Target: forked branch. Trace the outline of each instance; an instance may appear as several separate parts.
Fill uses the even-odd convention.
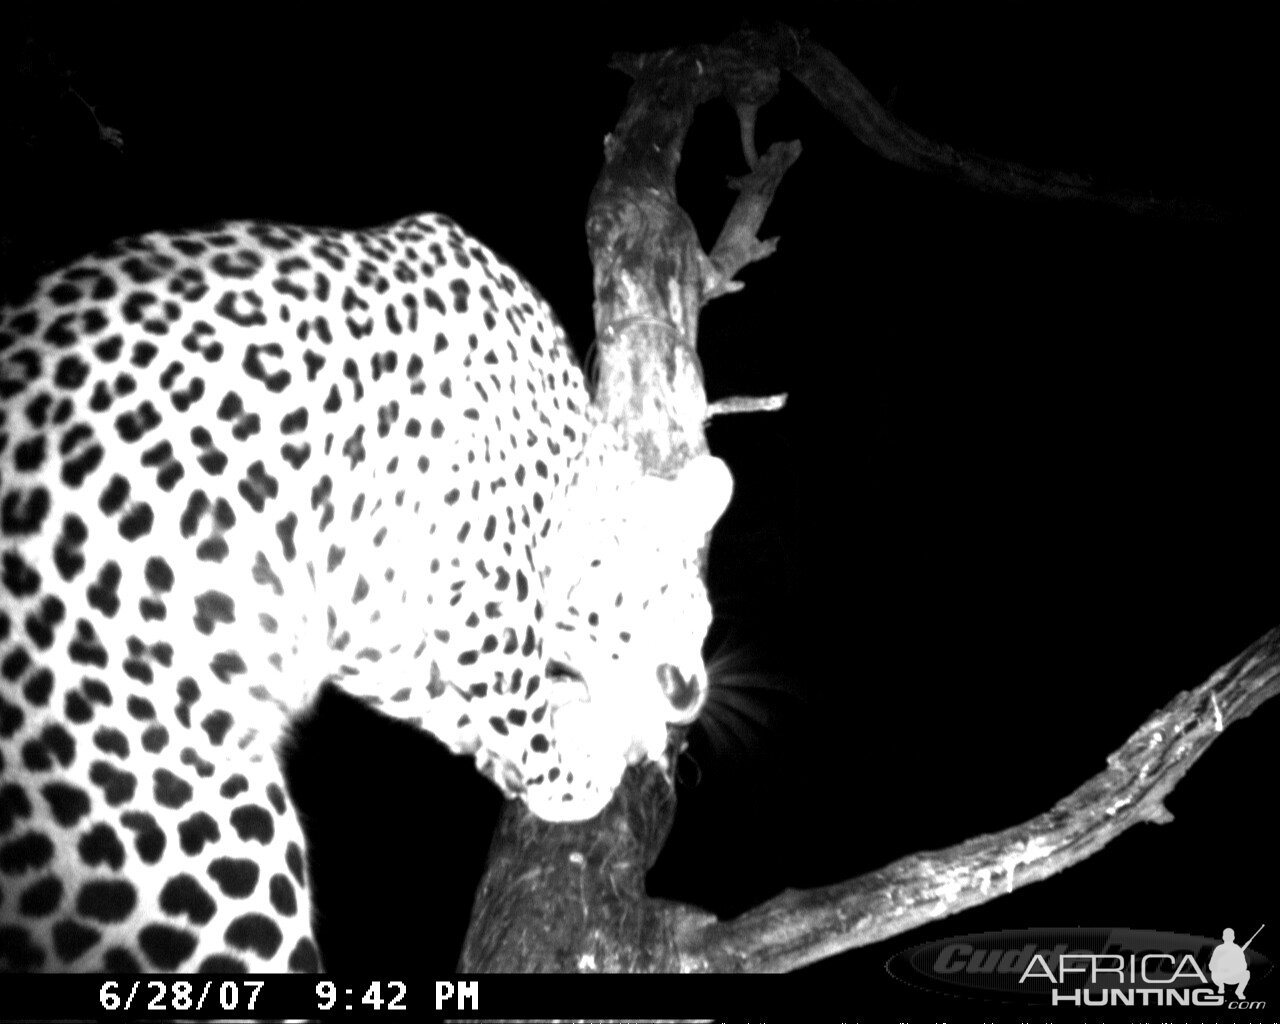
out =
[[[862,877],[823,889],[788,892],[727,923],[695,908],[649,899],[643,878],[663,847],[675,812],[671,783],[654,764],[629,769],[611,804],[593,821],[555,827],[536,820],[518,803],[508,803],[495,837],[460,964],[462,971],[787,971],[993,899],[1084,860],[1136,823],[1169,821],[1163,800],[1222,731],[1280,690],[1280,627],[1267,634],[1196,689],[1172,699],[1108,759],[1107,769],[1032,821],[937,852],[912,855]],[[699,311],[706,302],[741,288],[732,278],[742,267],[773,253],[777,240],[761,241],[757,234],[780,180],[799,154],[799,143],[776,144],[759,157],[754,136],[754,111],[775,92],[783,71],[797,79],[848,129],[885,159],[1010,195],[1102,202],[1134,213],[1202,217],[1213,213],[1193,204],[1149,200],[1099,189],[1083,175],[1037,170],[958,151],[922,136],[891,116],[829,51],[784,27],[765,33],[741,33],[723,44],[615,57],[615,65],[635,78],[623,115],[605,144],[605,165],[591,200],[587,231],[594,271],[598,377],[595,401],[646,472],[669,475],[706,447],[704,424],[709,415],[778,407],[780,398],[724,400],[709,407],[695,351]],[[734,183],[740,195],[710,255],[703,252],[675,193],[675,173],[696,106],[722,98],[738,109],[748,174]],[[668,753],[678,752],[684,736],[673,731]]]

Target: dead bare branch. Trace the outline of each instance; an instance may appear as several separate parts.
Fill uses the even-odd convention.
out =
[[[704,302],[740,290],[743,285],[731,279],[746,265],[770,257],[777,248],[778,239],[760,240],[757,236],[765,216],[783,176],[800,155],[802,147],[798,141],[772,145],[763,158],[758,159],[749,175],[731,180],[729,184],[740,193],[709,256],[713,271],[705,285]]]
[[[745,397],[737,396],[721,399],[708,404],[708,418],[725,415],[752,412],[775,411],[785,406],[788,395],[784,394],[757,397],[751,396]]]
[[[776,249],[776,240],[760,241],[756,235],[783,175],[800,154],[798,142],[773,146],[752,172],[734,183],[740,195],[710,257],[701,250],[694,227],[675,197],[675,176],[683,143],[698,104],[723,97],[742,110],[753,110],[777,90],[778,69],[747,60],[732,48],[696,48],[653,55],[618,55],[613,64],[636,77],[620,120],[605,142],[605,163],[591,198],[587,234],[595,275],[597,404],[647,472],[669,476],[706,447],[703,428],[709,412],[696,350],[698,318],[704,303],[738,289],[731,279],[746,264],[765,258]]]
[[[747,972],[788,971],[983,903],[1081,862],[1138,822],[1168,822],[1163,800],[1220,733],[1280,690],[1280,632],[1277,627],[1191,692],[1156,712],[1108,761],[1107,769],[1031,821],[939,851],[911,855],[870,874],[822,889],[788,892],[729,922],[695,908],[651,899],[644,894],[644,874],[660,852],[674,813],[671,781],[654,764],[629,769],[611,805],[593,822],[548,827],[514,803],[504,809],[460,964],[462,970]],[[616,57],[614,65],[635,77],[624,112],[605,145],[605,165],[591,200],[587,231],[594,270],[598,407],[646,472],[669,475],[707,447],[703,429],[707,416],[740,408],[768,408],[773,400],[736,399],[709,407],[695,351],[699,310],[709,299],[738,290],[732,275],[775,250],[756,236],[781,177],[799,155],[799,143],[773,146],[737,184],[740,196],[710,256],[702,252],[690,220],[675,200],[675,172],[695,108],[718,97],[739,106],[748,163],[756,151],[750,124],[756,106],[775,91],[781,70],[791,73],[872,150],[895,162],[1003,194],[1097,202],[1136,213],[1198,218],[1215,215],[1197,204],[1157,201],[1099,189],[1086,177],[967,155],[920,135],[891,116],[829,51],[785,28],[768,33],[742,33],[722,45]],[[684,737],[673,730],[668,751],[673,759]]]
[[[696,923],[690,916],[676,921],[681,971],[762,972],[790,971],[847,950],[879,941],[976,906],[1053,875],[1088,858],[1129,829],[1142,822],[1167,823],[1173,820],[1163,803],[1180,780],[1228,726],[1246,718],[1264,702],[1280,692],[1280,627],[1274,628],[1192,691],[1181,693],[1154,714],[1107,761],[1107,768],[1036,818],[1003,831],[974,838],[940,851],[913,854],[864,876],[822,889],[786,892],[732,921]]]
[[[760,60],[767,60],[789,73],[868,148],[886,160],[991,193],[1024,198],[1090,202],[1123,210],[1132,214],[1195,221],[1226,220],[1226,213],[1206,203],[1157,197],[1102,186],[1086,174],[1033,167],[955,149],[944,142],[927,138],[892,115],[831,51],[784,25],[767,32],[746,32],[732,41]]]

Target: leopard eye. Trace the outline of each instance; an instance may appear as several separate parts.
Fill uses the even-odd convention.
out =
[[[585,679],[577,669],[561,661],[555,659],[551,659],[547,662],[545,674],[549,680],[561,679],[567,679],[581,682]]]

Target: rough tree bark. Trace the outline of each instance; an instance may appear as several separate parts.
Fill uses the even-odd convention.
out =
[[[938,851],[915,854],[862,877],[813,891],[788,891],[732,921],[720,921],[701,909],[647,898],[644,879],[666,840],[676,810],[672,783],[653,763],[629,769],[611,804],[595,820],[571,825],[543,824],[516,802],[504,807],[459,964],[462,972],[785,972],[969,908],[1059,872],[1092,855],[1135,823],[1168,821],[1163,799],[1221,732],[1280,690],[1280,630],[1273,629],[1194,690],[1174,696],[1109,757],[1106,769],[1033,820]],[[1134,214],[1203,219],[1216,216],[1208,207],[1100,189],[1082,175],[1037,170],[958,151],[925,138],[891,116],[829,51],[785,27],[735,35],[722,44],[615,57],[614,66],[634,78],[626,108],[605,145],[605,163],[590,203],[586,232],[594,268],[597,402],[647,473],[669,476],[706,448],[703,424],[716,413],[777,407],[783,399],[733,399],[708,407],[696,350],[699,310],[710,300],[738,289],[733,277],[743,266],[772,254],[774,243],[756,236],[779,181],[800,154],[799,143],[780,144],[757,156],[753,131],[755,112],[777,90],[783,71],[801,83],[849,130],[883,158],[992,192],[1111,205]],[[749,174],[733,183],[740,195],[711,253],[705,254],[675,194],[675,171],[697,105],[722,98],[737,110]],[[679,750],[684,735],[673,730],[668,752]]]

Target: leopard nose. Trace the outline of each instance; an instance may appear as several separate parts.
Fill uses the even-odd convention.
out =
[[[683,711],[695,703],[699,695],[700,689],[698,678],[695,674],[687,680],[677,667],[669,663],[658,665],[657,676],[664,695],[674,710]]]

